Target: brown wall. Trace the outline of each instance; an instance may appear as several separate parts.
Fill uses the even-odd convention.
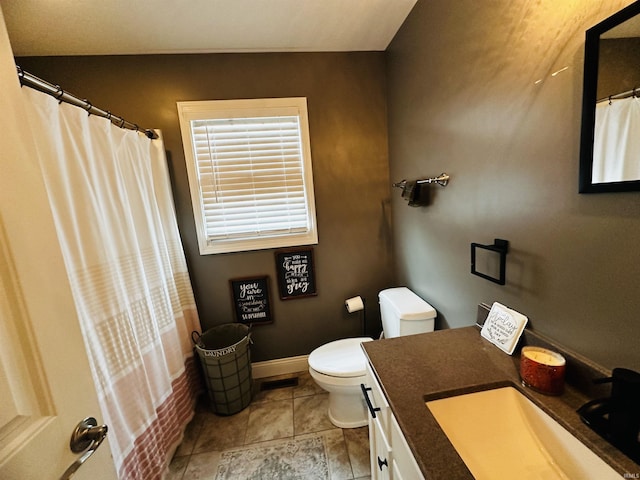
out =
[[[255,361],[303,354],[327,340],[359,333],[358,319],[347,315],[341,301],[359,293],[368,301],[368,316],[378,329],[376,291],[391,284],[395,264],[395,283],[408,285],[438,308],[440,328],[473,324],[477,303],[499,301],[526,314],[535,329],[609,367],[640,368],[640,311],[639,278],[640,202],[638,193],[578,195],[577,191],[584,32],[630,1],[558,3],[554,0],[537,2],[420,0],[386,54],[283,54],[19,59],[25,68],[142,124],[163,129],[170,156],[180,226],[204,327],[231,320],[227,278],[266,273],[275,281],[272,251],[200,257],[197,251],[175,103],[179,100],[288,96],[308,96],[320,238],[316,253],[319,296],[281,303],[274,294],[275,323],[255,328]],[[470,242],[491,243],[495,237],[511,241],[505,287],[469,274]],[[431,206],[409,208],[397,189],[389,193],[389,182],[445,172],[453,177],[448,187],[434,187]],[[387,104],[389,111],[389,175],[387,163]],[[390,239],[390,209],[395,229]],[[388,93],[385,99],[385,58]]]
[[[621,38],[617,39],[601,39],[600,42],[598,70],[597,99],[601,99],[610,95],[614,95],[640,87],[640,38]]]
[[[318,345],[334,339],[361,334],[360,316],[347,314],[343,300],[361,294],[367,303],[368,334],[379,334],[378,291],[391,285],[392,275],[384,53],[316,53],[311,54],[243,54],[89,57],[18,58],[16,63],[32,73],[42,77],[95,104],[148,128],[161,128],[168,152],[180,229],[202,324],[205,329],[219,323],[233,321],[228,282],[230,278],[265,274],[270,276],[274,317],[274,323],[255,327],[253,357],[255,361],[306,354]],[[318,296],[281,302],[277,293],[273,250],[245,253],[199,256],[176,108],[177,101],[289,96],[307,96],[319,236],[319,243],[314,249]]]
[[[640,193],[578,195],[578,169],[584,41],[584,31],[631,2],[627,1],[597,2],[542,2],[420,0],[388,50],[388,91],[391,180],[447,172],[452,176],[449,186],[435,189],[437,194],[431,207],[412,209],[396,196],[392,197],[397,281],[407,284],[433,304],[439,312],[439,326],[455,327],[474,323],[477,303],[499,301],[527,315],[533,328],[606,366],[640,367],[640,247]],[[495,237],[510,240],[506,286],[500,286],[470,274],[470,242],[491,243]],[[550,76],[567,65],[566,71]]]

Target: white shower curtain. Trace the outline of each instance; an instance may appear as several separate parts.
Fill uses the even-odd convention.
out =
[[[615,100],[605,100],[596,104],[596,115],[594,137],[594,144],[592,178],[593,183],[640,180],[640,98],[632,97]]]
[[[64,103],[59,105],[54,98],[29,88],[22,88],[26,106],[29,113],[45,182],[101,405],[103,420],[109,427],[109,440],[119,478],[147,480],[162,478],[170,460],[169,456],[182,437],[185,426],[192,416],[199,383],[189,334],[200,327],[177,227],[162,139],[150,140],[138,132],[116,128],[107,119],[88,115],[83,109]],[[60,341],[64,341],[64,332],[60,332]]]

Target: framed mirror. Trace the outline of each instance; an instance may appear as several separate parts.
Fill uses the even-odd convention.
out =
[[[579,183],[579,193],[640,191],[640,1],[637,1],[586,31]]]

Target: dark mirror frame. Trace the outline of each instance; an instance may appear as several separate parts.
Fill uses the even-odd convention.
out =
[[[580,154],[579,193],[596,193],[609,192],[640,191],[640,180],[592,184],[595,114],[595,107],[597,99],[598,66],[599,62],[599,43],[601,34],[626,21],[640,13],[640,1],[637,1],[621,10],[605,20],[586,31],[585,44],[584,76],[583,91],[581,139]]]

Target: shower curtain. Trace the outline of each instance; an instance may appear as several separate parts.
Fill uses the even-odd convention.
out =
[[[162,478],[167,468],[171,454],[181,439],[186,425],[193,416],[195,401],[200,385],[189,334],[200,327],[176,221],[162,139],[151,140],[137,132],[116,127],[106,119],[91,115],[81,109],[29,88],[22,88],[66,266],[105,423],[109,426],[109,442],[119,478],[147,480]],[[60,332],[60,341],[64,341],[64,332]]]
[[[605,100],[596,104],[596,115],[594,137],[594,144],[592,178],[593,183],[602,183],[622,181],[640,180],[640,98],[633,96],[628,98],[613,100]]]

